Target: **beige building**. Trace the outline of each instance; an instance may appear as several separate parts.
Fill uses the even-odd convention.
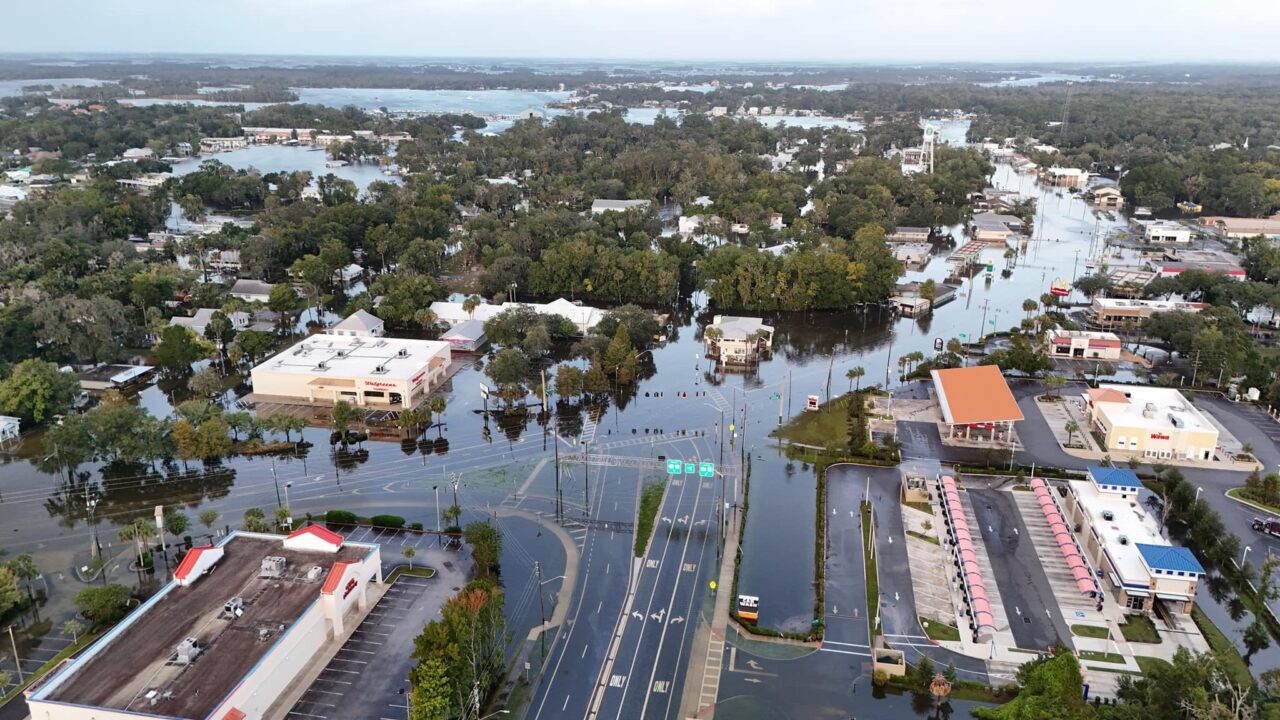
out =
[[[1212,422],[1175,389],[1145,386],[1127,386],[1103,384],[1086,392],[1083,396],[1087,408],[1090,427],[1104,438],[1104,450],[1111,452],[1121,452],[1151,460],[1177,459],[1192,460],[1212,460],[1217,452],[1219,432]]]
[[[1109,209],[1118,209],[1124,206],[1124,198],[1120,188],[1113,186],[1103,186],[1096,189],[1092,192],[1092,199],[1094,204],[1099,207]]]
[[[1123,607],[1133,612],[1154,612],[1168,622],[1183,624],[1191,622],[1186,616],[1193,608],[1199,580],[1206,572],[1188,548],[1170,544],[1160,532],[1158,524],[1140,500],[1142,485],[1134,473],[1126,468],[1090,467],[1089,479],[1067,482],[1068,493],[1063,503],[1066,523],[1074,528],[1078,545],[1093,568],[1097,568],[1100,585]]]
[[[171,582],[78,656],[29,691],[28,706],[32,717],[41,720],[134,720],[145,717],[257,720],[268,716],[281,717],[286,709],[272,707],[313,657],[338,649],[337,641],[370,610],[370,585],[382,583],[379,545],[347,542],[342,536],[315,525],[284,536],[234,531],[217,545],[189,550]]]
[[[1159,312],[1172,312],[1176,311],[1196,313],[1209,306],[1208,304],[1178,301],[1128,299],[1118,298],[1095,298],[1090,308],[1090,318],[1094,325],[1105,328],[1118,327],[1123,326],[1127,323],[1138,323]]]
[[[446,377],[451,358],[450,344],[446,342],[382,337],[382,322],[362,310],[330,329],[331,334],[311,336],[253,368],[252,381],[255,395],[311,403],[334,403],[342,399],[359,407],[374,406],[395,409],[411,409],[419,405]]]

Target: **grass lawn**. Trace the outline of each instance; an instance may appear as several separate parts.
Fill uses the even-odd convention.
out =
[[[1169,662],[1159,658],[1140,656],[1135,656],[1136,661],[1144,674],[1160,668],[1170,666]]]
[[[879,595],[876,556],[870,551],[871,541],[871,507],[869,503],[864,501],[861,508],[862,531],[864,547],[868,617],[869,622],[872,617],[878,618],[878,601]],[[880,630],[878,626],[870,627],[871,637],[878,635]]]
[[[662,482],[651,481],[644,486],[641,493],[639,511],[635,534],[634,554],[638,557],[643,555],[653,529],[654,521],[662,500],[665,490],[665,486]]]
[[[404,576],[430,578],[436,576],[436,571],[434,568],[417,565],[410,569],[407,565],[396,567],[386,579],[387,583],[393,582],[397,577]]]
[[[1120,627],[1126,641],[1144,643],[1158,643],[1163,642],[1152,620],[1144,615],[1131,615]]]
[[[1245,496],[1243,487],[1238,487],[1229,489],[1226,494],[1232,498],[1248,503],[1260,512],[1266,512],[1275,515],[1280,515],[1280,508],[1263,503],[1255,499]]]
[[[849,431],[848,422],[848,398],[838,398],[822,406],[819,412],[800,412],[785,425],[773,431],[772,435],[792,442],[821,447],[832,445],[842,448],[847,447]]]
[[[916,510],[932,515],[932,507],[930,503],[917,501],[910,501],[903,503],[907,506]]]
[[[914,530],[906,530],[907,534],[933,544],[937,545],[941,544],[936,537],[924,534]]]
[[[1110,639],[1110,634],[1109,629],[1105,627],[1101,627],[1075,624],[1070,626],[1072,633],[1077,636],[1102,639]]]
[[[1253,680],[1248,668],[1239,652],[1226,636],[1207,618],[1199,607],[1195,606],[1192,613],[1193,618],[1220,664],[1235,683],[1248,687],[1252,686]]]
[[[941,641],[960,641],[960,635],[959,628],[936,621],[919,618],[921,625],[930,639]]]
[[[1085,650],[1078,653],[1081,660],[1085,660],[1120,664],[1124,664],[1124,659],[1120,654],[1108,652],[1089,651]]]

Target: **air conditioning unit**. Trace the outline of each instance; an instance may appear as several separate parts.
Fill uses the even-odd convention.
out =
[[[397,353],[398,357],[408,357],[409,354],[407,348],[402,348]]]
[[[1102,515],[1103,520],[1110,521],[1114,520],[1114,513],[1110,510],[1103,510]]]
[[[1121,545],[1129,545],[1129,540],[1126,535],[1120,535],[1118,540]]]
[[[319,361],[316,367],[317,370],[326,370],[327,368],[327,363],[324,361]]]
[[[340,350],[336,352],[337,357],[342,358],[347,356],[349,351],[345,350]]]
[[[242,598],[237,596],[229,599],[224,605],[224,612],[237,618],[242,616],[244,612],[243,608],[244,604]]]
[[[318,565],[314,565],[306,572],[306,580],[309,582],[315,582],[320,579],[324,571],[322,567]]]
[[[192,637],[187,637],[177,646],[176,653],[176,663],[185,665],[192,663],[200,653],[202,649],[197,639]]]
[[[259,577],[268,578],[272,578],[281,577],[285,571],[286,563],[286,559],[281,556],[268,556],[263,559],[260,570]]]

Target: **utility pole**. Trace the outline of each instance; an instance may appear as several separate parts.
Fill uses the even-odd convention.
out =
[[[834,353],[830,356],[825,392],[825,401],[829,403],[831,399],[830,390],[834,360]]]
[[[271,465],[273,480],[277,497],[277,506],[278,508],[282,507],[281,496],[274,456],[271,456]]]
[[[20,663],[20,659],[13,630],[13,626],[9,624],[8,631],[14,656],[15,668],[17,669],[19,685],[24,682],[24,678]]]
[[[982,317],[978,339],[979,344],[981,344],[985,336],[986,318],[989,307],[989,300],[984,300]]]
[[[545,625],[546,622],[542,584],[542,575],[539,561],[535,560],[535,569],[540,611],[541,625]],[[539,633],[541,642],[541,657],[545,659],[545,639],[546,635],[545,628],[542,628]]]
[[[1192,385],[1193,389],[1195,386],[1198,369],[1200,351],[1197,349],[1193,363],[1193,368]]]
[[[554,460],[555,466],[554,470],[556,502],[556,516],[558,523],[562,518],[561,496],[560,483],[560,462],[558,446],[559,445],[558,424],[558,418],[553,420],[553,432]]]
[[[437,522],[437,532],[438,534],[442,532],[441,517],[441,511],[439,497],[439,489],[438,485],[434,485],[433,490],[435,494],[435,499]]]

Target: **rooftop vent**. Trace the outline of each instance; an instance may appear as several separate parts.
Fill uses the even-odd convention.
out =
[[[388,371],[385,365],[378,365],[373,369],[373,374],[384,374],[388,372]]]
[[[1149,402],[1145,404],[1142,414],[1144,418],[1154,418],[1157,409],[1155,404]]]
[[[336,356],[340,358],[346,357],[349,353],[349,351],[345,350],[341,350],[337,351]]]
[[[1114,520],[1114,513],[1110,510],[1102,510],[1102,517],[1104,521],[1110,521]]]
[[[187,637],[178,644],[176,651],[176,663],[184,665],[192,663],[200,653],[202,649],[197,639],[192,637]]]
[[[1129,540],[1126,535],[1120,535],[1118,539],[1120,545],[1129,545]]]
[[[224,605],[224,612],[237,618],[242,616],[244,612],[243,607],[244,603],[242,598],[237,596],[229,599]]]
[[[1170,413],[1168,416],[1169,421],[1172,426],[1176,428],[1182,428],[1185,423],[1180,417],[1173,413]]]
[[[286,558],[279,556],[268,556],[263,559],[259,575],[259,577],[270,578],[282,577],[286,566]]]
[[[409,353],[407,348],[401,347],[398,352],[396,356],[403,358],[408,357]]]
[[[314,565],[306,572],[306,580],[309,582],[315,582],[320,579],[324,571],[322,567],[318,565]]]
[[[324,361],[319,361],[316,367],[316,371],[323,371],[328,369],[328,364]]]

